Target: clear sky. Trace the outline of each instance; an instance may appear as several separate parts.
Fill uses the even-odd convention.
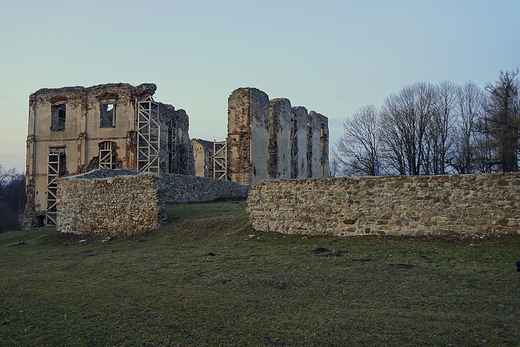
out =
[[[500,70],[509,70],[520,66],[520,0],[262,0],[161,0],[136,1],[132,0],[0,0],[0,117],[2,133],[0,137],[0,164],[24,171],[29,95],[39,89],[123,82],[135,85],[146,82],[157,83],[156,100],[186,110],[190,118],[190,137],[223,140],[227,132],[227,98],[234,89],[241,87],[255,87],[267,93],[271,99],[282,97],[290,99],[293,106],[303,106],[328,116],[332,148],[341,134],[343,121],[361,106],[371,104],[380,105],[389,94],[397,92],[406,85],[421,81],[437,83],[445,79],[461,85],[470,79],[480,86],[495,80]]]

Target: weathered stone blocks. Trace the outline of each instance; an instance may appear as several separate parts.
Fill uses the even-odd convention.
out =
[[[327,117],[313,111],[308,112],[304,107],[292,107],[289,100],[281,98],[270,100],[267,94],[255,88],[239,88],[232,92],[228,100],[227,168],[229,179],[240,184],[253,184],[260,180],[269,178],[276,179],[324,177],[329,177],[329,134]]]
[[[120,170],[96,170],[85,174],[58,179],[57,230],[64,233],[94,234],[106,236],[130,235],[154,229],[162,225],[166,219],[164,208],[166,202],[185,202],[208,201],[224,198],[243,198],[247,196],[247,187],[228,181],[185,175],[170,174],[140,173],[122,169]]]
[[[465,175],[359,177],[347,178],[283,180],[263,180],[250,187],[247,208],[253,225],[257,230],[296,234],[309,234],[339,236],[368,235],[419,235],[432,234],[519,233],[520,215],[518,208],[520,201],[519,173],[497,173],[493,174]]]

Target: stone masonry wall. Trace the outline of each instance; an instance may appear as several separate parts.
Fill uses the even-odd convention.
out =
[[[193,168],[195,176],[204,177],[213,177],[213,169],[214,141],[210,141],[198,139],[190,139],[193,155]]]
[[[195,176],[171,174],[163,174],[158,186],[164,200],[168,202],[182,202],[180,203],[211,201],[219,199],[240,198],[246,198],[248,193],[248,186],[238,184],[234,182]]]
[[[255,88],[239,88],[232,92],[228,100],[227,168],[229,179],[240,184],[253,184],[263,179],[312,178],[329,177],[328,131],[328,118],[313,111],[308,112],[306,108],[300,106],[292,107],[289,99],[279,98],[270,100],[267,94]]]
[[[253,227],[262,231],[271,231],[290,234],[326,235],[335,236],[376,235],[477,234],[516,234],[520,233],[520,173],[498,173],[496,174],[422,176],[399,176],[282,180],[263,180],[250,187],[248,199],[248,210]]]
[[[154,229],[162,225],[166,219],[166,215],[164,211],[165,202],[185,202],[208,201],[224,198],[243,198],[247,196],[247,187],[231,182],[193,176],[172,174],[140,173],[122,169],[118,170],[97,170],[81,175],[59,178],[58,184],[57,230],[64,233],[93,234],[107,236],[130,235]]]
[[[63,233],[92,234],[107,236],[130,235],[154,229],[160,226],[164,219],[164,201],[160,201],[156,181],[159,175],[148,173],[140,173],[124,170],[97,170],[83,175],[72,176],[59,179],[58,188],[57,230]]]
[[[27,202],[23,223],[26,228],[53,221],[55,216],[54,206],[55,188],[52,179],[55,175],[62,177],[76,175],[101,168],[136,170],[146,170],[147,156],[138,151],[139,144],[146,145],[146,139],[139,135],[139,127],[145,135],[147,127],[136,123],[139,114],[138,102],[144,102],[153,96],[158,86],[152,83],[146,83],[135,86],[125,83],[111,83],[87,87],[69,87],[46,89],[41,89],[32,94],[29,99],[28,132],[26,158],[26,180]],[[153,113],[153,118],[160,126],[161,158],[166,160],[161,160],[160,171],[187,174],[194,174],[189,135],[189,117],[185,111],[164,103],[154,102],[157,106]]]

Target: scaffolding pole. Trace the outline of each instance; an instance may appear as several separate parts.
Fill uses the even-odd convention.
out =
[[[114,149],[114,143],[110,141],[105,141],[100,144],[99,151],[99,169],[114,169],[115,167],[114,156],[115,147]]]
[[[48,155],[47,170],[47,185],[46,189],[47,197],[47,203],[45,215],[45,224],[56,224],[57,208],[57,180],[61,175],[64,153],[51,153]]]
[[[214,140],[213,157],[213,178],[221,180],[228,180],[227,163],[227,145],[226,141],[218,142]]]
[[[137,107],[136,125],[137,131],[137,171],[157,172],[157,173],[165,171],[162,167],[168,160],[169,155],[168,151],[162,148],[166,145],[162,143],[162,129],[158,122],[159,116],[159,106],[151,97],[146,100],[138,102]]]

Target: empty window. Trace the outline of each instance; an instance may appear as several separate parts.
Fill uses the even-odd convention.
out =
[[[118,148],[116,142],[106,141],[99,143],[99,169],[115,169],[116,162],[117,158],[116,148]]]
[[[115,103],[111,102],[104,102],[106,103],[101,103],[100,108],[100,127],[115,127],[116,115],[116,107]]]
[[[51,108],[51,131],[59,132],[60,131],[64,131],[65,129],[66,111],[66,105],[53,105]]]

